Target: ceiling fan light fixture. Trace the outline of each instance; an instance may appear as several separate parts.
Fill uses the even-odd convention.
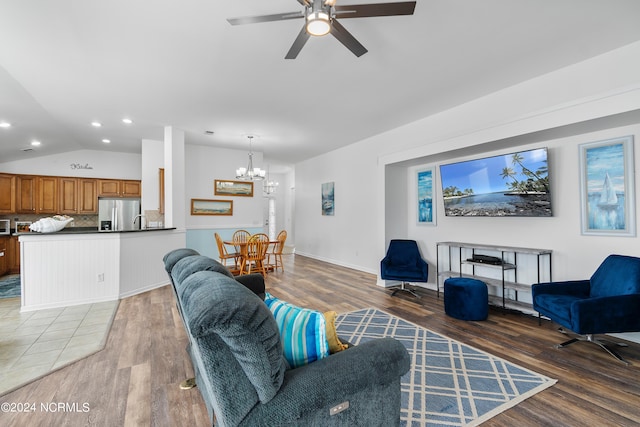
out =
[[[322,11],[311,11],[307,16],[307,20],[306,29],[309,34],[313,36],[322,36],[328,34],[331,28],[330,25],[330,19],[328,14]]]

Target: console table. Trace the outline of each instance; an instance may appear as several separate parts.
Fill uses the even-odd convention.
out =
[[[531,284],[552,281],[552,250],[542,249],[456,242],[437,242],[436,265],[437,269],[436,284],[438,296],[445,280],[450,277],[467,277],[479,279],[486,283],[489,288],[489,303],[506,309],[511,309],[531,313],[535,313],[532,308],[531,293]],[[472,260],[478,254],[497,258],[495,263],[480,262]]]

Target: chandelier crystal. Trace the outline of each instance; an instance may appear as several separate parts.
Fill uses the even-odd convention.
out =
[[[248,154],[249,158],[248,164],[247,168],[241,167],[236,170],[236,178],[240,180],[253,181],[259,181],[265,179],[266,172],[258,167],[254,167],[252,158],[253,154],[252,149],[252,142],[253,136],[249,134],[249,145],[250,149]]]

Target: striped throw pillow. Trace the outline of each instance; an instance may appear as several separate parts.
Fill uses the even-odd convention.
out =
[[[273,314],[280,332],[280,336],[285,358],[292,368],[296,368],[328,356],[329,350],[326,334],[326,325],[323,313],[314,310],[301,308],[278,299],[267,293],[265,298],[265,302]]]

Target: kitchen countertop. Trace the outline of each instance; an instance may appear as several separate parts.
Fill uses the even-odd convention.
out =
[[[165,228],[150,228],[138,230],[123,230],[119,231],[115,230],[98,230],[97,227],[68,227],[56,232],[45,233],[35,232],[27,232],[13,233],[12,235],[16,236],[29,235],[43,235],[66,234],[96,234],[119,233],[128,233],[147,232],[160,231],[175,230],[175,227]]]

